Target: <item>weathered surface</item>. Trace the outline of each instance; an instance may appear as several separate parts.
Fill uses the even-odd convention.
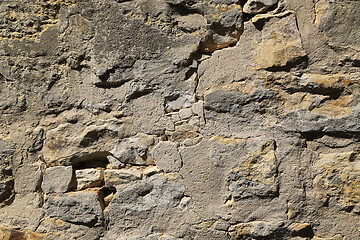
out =
[[[298,240],[313,239],[351,240],[359,237],[360,205],[359,174],[360,92],[359,1],[349,0],[140,0],[3,0],[0,4],[0,239],[126,240],[131,239],[285,239]]]
[[[45,197],[45,202],[43,207],[45,212],[49,217],[53,217],[58,218],[64,221],[81,224],[95,224],[99,219],[102,215],[101,207],[96,194],[94,193],[73,193],[75,194],[55,195],[49,195]]]
[[[72,186],[73,176],[73,170],[71,166],[54,166],[56,167],[51,167],[46,169],[43,179],[41,187],[43,192],[48,194],[49,193],[64,193],[69,190]]]

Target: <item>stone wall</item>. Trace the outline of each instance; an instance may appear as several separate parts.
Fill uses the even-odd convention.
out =
[[[359,240],[360,229],[360,2],[354,0],[80,0],[2,0],[0,7],[0,240],[46,240],[50,239],[109,240],[239,239],[346,240]]]

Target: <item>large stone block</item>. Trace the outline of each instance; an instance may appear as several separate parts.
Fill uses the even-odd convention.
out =
[[[72,166],[54,166],[56,167],[51,167],[46,169],[41,186],[44,193],[48,194],[51,193],[63,193],[68,191],[72,185],[73,177],[73,170]]]

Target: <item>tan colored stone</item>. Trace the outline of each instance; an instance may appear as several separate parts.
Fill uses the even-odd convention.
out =
[[[57,239],[54,234],[45,234],[33,232],[29,230],[25,229],[22,229],[14,227],[0,227],[0,240],[53,240]]]
[[[318,172],[313,181],[314,187],[318,194],[319,198],[326,202],[327,195],[334,195],[339,198],[339,204],[344,207],[353,206],[360,206],[360,155],[359,151],[353,151],[351,152],[345,152],[324,154],[320,154],[319,158],[314,167],[316,168]]]
[[[124,169],[110,170],[108,169],[104,171],[104,176],[105,186],[109,187],[123,184],[128,183],[132,181],[138,180],[142,178],[142,172],[135,168],[131,168],[133,169]]]
[[[255,63],[255,69],[260,69],[276,67],[283,67],[292,62],[302,58],[306,56],[306,52],[303,48],[299,32],[298,31],[295,18],[292,14],[290,16],[283,18],[273,22],[266,26],[262,32],[261,38],[261,42],[257,44],[253,54],[253,60]]]
[[[104,173],[102,169],[80,169],[75,171],[76,178],[77,182],[77,188],[78,190],[91,187],[100,186],[102,181],[104,177]]]
[[[236,177],[230,182],[229,188],[235,200],[256,196],[261,197],[271,197],[275,196],[278,190],[277,167],[278,162],[276,158],[275,151],[275,141],[270,140],[264,143],[261,149],[250,155],[246,160],[239,163],[236,167],[232,169],[231,174],[234,174]]]

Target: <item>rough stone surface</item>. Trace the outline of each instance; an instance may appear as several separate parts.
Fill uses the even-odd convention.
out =
[[[156,145],[152,152],[153,157],[156,164],[159,168],[165,172],[172,172],[179,171],[182,165],[182,160],[177,148],[177,144],[169,141],[163,141]]]
[[[298,240],[321,239],[344,240],[358,239],[360,215],[359,165],[360,161],[360,70],[359,1],[353,0],[47,0],[1,0],[0,5],[0,239],[120,240],[139,239],[181,239],[186,240],[221,239],[283,239]]]
[[[43,192],[48,194],[49,193],[64,193],[69,190],[72,184],[73,176],[73,168],[70,166],[54,166],[56,167],[51,167],[46,169],[43,179],[41,187]]]
[[[76,170],[75,173],[77,184],[77,189],[80,190],[80,189],[92,187],[97,186],[101,186],[101,183],[104,177],[103,170],[99,169],[78,169],[80,170]]]
[[[102,215],[102,210],[96,194],[94,193],[73,193],[75,194],[54,195],[50,195],[45,197],[45,202],[43,207],[46,214],[50,217],[58,218],[64,221],[81,224],[94,224]]]

